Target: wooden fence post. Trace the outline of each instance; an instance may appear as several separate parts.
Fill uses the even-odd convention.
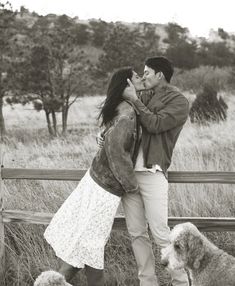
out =
[[[2,149],[0,145],[0,285],[4,285],[4,281],[5,263],[5,240],[4,227],[3,218],[3,214],[2,214],[4,206],[3,203],[4,203],[3,200],[4,196],[3,191],[2,171]]]

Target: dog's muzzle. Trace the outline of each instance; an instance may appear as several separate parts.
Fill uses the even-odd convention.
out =
[[[162,266],[167,267],[169,262],[167,259],[161,259],[161,262],[160,260],[161,265],[164,265]]]
[[[160,262],[162,266],[163,265],[165,267],[167,267],[169,263],[169,258],[168,260],[169,256],[169,246],[164,248],[161,250],[161,258]]]

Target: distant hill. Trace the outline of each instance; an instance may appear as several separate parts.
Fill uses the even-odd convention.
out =
[[[139,23],[117,22],[106,22],[99,19],[95,19],[83,20],[78,17],[73,18],[66,16],[72,23],[82,25],[88,34],[88,40],[83,46],[83,47],[87,54],[91,57],[92,61],[97,62],[99,57],[103,52],[102,47],[103,42],[107,36],[112,27],[116,25],[121,24],[127,27],[131,30],[139,30],[140,34],[144,35],[148,31],[153,31],[158,38],[158,50],[164,53],[169,45],[169,40],[168,42],[169,35],[167,31],[167,25],[161,24],[155,24],[144,22]],[[198,37],[192,37],[189,30],[184,27],[183,30],[186,31],[186,35],[189,42],[195,41],[199,47],[202,42],[225,42],[229,49],[234,50],[235,48],[235,34],[228,33],[221,28],[217,31],[211,30],[208,38]],[[49,14],[45,16],[40,16],[35,12],[31,12],[27,9],[22,6],[20,10],[17,14],[17,20],[20,26],[25,26],[29,29],[31,29],[35,23],[39,20],[43,18],[47,21],[51,23],[51,27],[53,26],[54,22],[58,19],[59,15],[53,14]],[[18,41],[22,41],[26,40],[26,36],[23,28],[22,31],[18,30],[18,35],[14,37],[16,37]],[[95,33],[101,33],[96,35],[99,37],[100,35],[100,45],[95,44],[91,40]],[[179,25],[175,23],[178,27],[182,28]],[[96,24],[98,28],[95,28]]]
[[[208,38],[200,37],[192,37],[187,27],[182,27],[176,23],[160,24],[156,24],[144,22],[136,23],[120,22],[106,22],[100,19],[95,19],[83,20],[78,17],[70,17],[66,15],[62,15],[50,14],[42,16],[23,7],[21,7],[20,11],[16,11],[16,20],[15,29],[11,34],[11,41],[16,46],[17,51],[17,45],[25,51],[23,57],[28,54],[33,46],[48,43],[51,35],[55,36],[59,29],[61,34],[66,33],[75,39],[73,46],[75,51],[84,53],[91,64],[95,65],[99,68],[103,69],[100,74],[118,67],[132,64],[138,70],[143,63],[146,57],[156,55],[163,55],[167,57],[172,61],[174,66],[181,69],[191,69],[202,65],[209,66],[235,66],[234,56],[235,52],[235,34],[229,33],[220,28],[217,31],[211,30]],[[62,44],[67,42],[66,37]]]

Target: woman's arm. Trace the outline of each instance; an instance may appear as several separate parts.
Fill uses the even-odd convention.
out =
[[[133,163],[131,157],[130,151],[133,143],[134,137],[133,133],[134,127],[134,121],[127,116],[122,116],[115,125],[111,127],[109,131],[105,135],[105,139],[104,146],[105,150],[108,160],[110,168],[116,178],[122,186],[126,192],[138,192],[138,184],[135,176]]]

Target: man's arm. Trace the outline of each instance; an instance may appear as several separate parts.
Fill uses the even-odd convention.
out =
[[[131,157],[130,151],[132,142],[132,138],[133,134],[132,132],[133,128],[132,123],[127,116],[123,116],[115,126],[110,128],[110,130],[106,133],[105,137],[104,146],[107,156],[109,164],[109,166],[115,177],[119,182],[123,188],[126,192],[138,192],[138,184],[135,176],[133,163]]]
[[[149,133],[157,134],[168,130],[180,125],[184,124],[188,117],[189,111],[189,104],[187,99],[182,95],[177,96],[171,101],[165,105],[159,100],[159,106],[161,109],[157,111],[153,109],[151,110],[142,103],[140,99],[138,99],[135,89],[133,85],[129,79],[128,81],[129,86],[124,90],[123,97],[127,99],[133,103],[139,112],[141,124],[146,128]],[[155,100],[155,107],[157,107],[157,100]]]
[[[150,133],[156,134],[159,133],[164,132],[171,129],[181,125],[185,123],[188,117],[189,111],[189,104],[186,98],[182,96],[175,97],[172,101],[168,103],[164,106],[160,110],[155,112],[150,110],[139,100],[133,102],[138,111],[139,111],[141,123],[147,130]],[[163,105],[160,101],[159,104]]]

